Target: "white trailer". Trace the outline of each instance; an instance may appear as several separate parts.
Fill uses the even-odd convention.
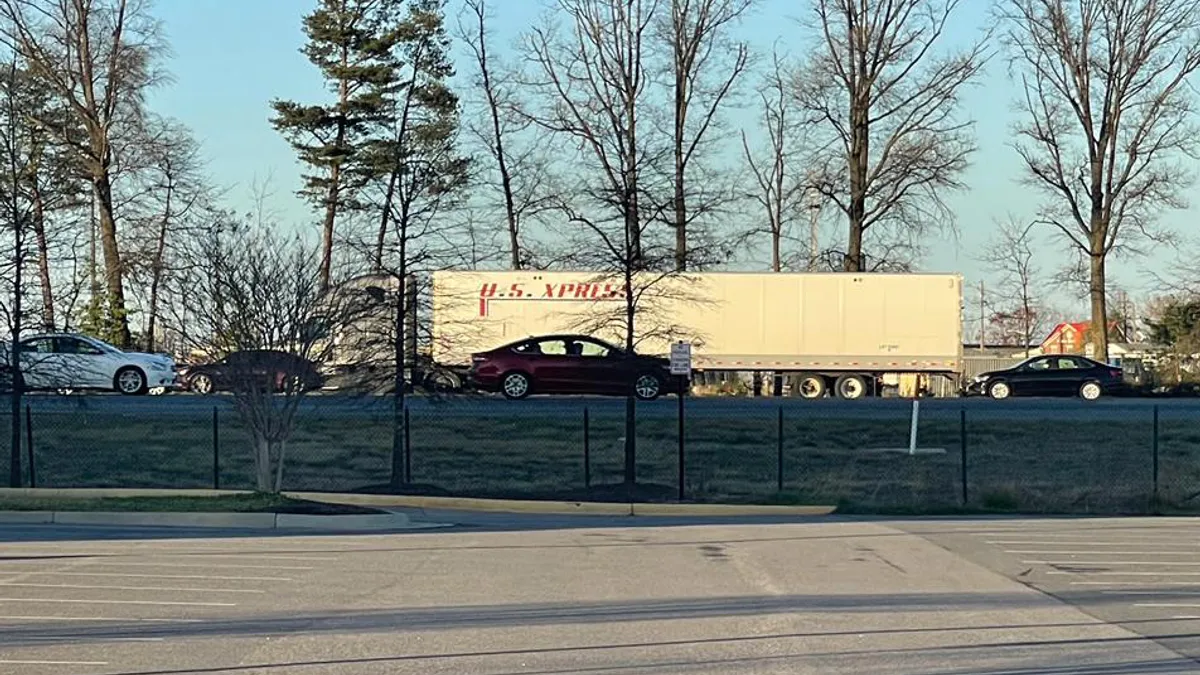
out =
[[[687,273],[666,277],[642,275],[631,286],[637,299],[634,323],[639,353],[666,354],[674,340],[693,344],[693,364],[698,371],[720,371],[789,373],[798,395],[814,399],[830,392],[843,398],[858,398],[879,390],[878,384],[897,384],[902,377],[957,376],[962,364],[962,279],[955,274],[758,273]],[[534,335],[585,332],[622,346],[625,340],[626,285],[623,278],[585,272],[494,271],[436,271],[432,281],[432,346],[434,362],[451,368],[470,364],[470,354]]]

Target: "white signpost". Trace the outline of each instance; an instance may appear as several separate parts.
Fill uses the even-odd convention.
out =
[[[670,360],[670,374],[678,376],[690,376],[692,367],[691,364],[691,343],[678,342],[671,345]]]

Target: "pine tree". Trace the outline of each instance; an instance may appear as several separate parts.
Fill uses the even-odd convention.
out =
[[[320,0],[317,9],[305,17],[303,24],[308,41],[302,51],[319,70],[336,99],[327,105],[274,100],[272,124],[295,148],[301,162],[309,167],[302,195],[324,210],[319,283],[326,288],[330,283],[335,225],[340,212],[364,208],[359,195],[361,173],[352,170],[367,139],[378,134],[388,119],[390,104],[388,96],[396,81],[396,65],[393,50],[397,36],[395,27],[404,0]]]

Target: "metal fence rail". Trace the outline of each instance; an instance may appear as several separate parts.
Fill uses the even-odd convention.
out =
[[[623,401],[564,400],[509,405],[489,400],[416,401],[408,411],[408,428],[395,430],[390,410],[380,405],[305,408],[287,447],[284,489],[320,491],[394,491],[430,494],[540,499],[685,501],[836,504],[845,509],[927,512],[977,509],[1067,513],[1195,512],[1200,495],[1200,414],[1183,407],[1138,406],[1108,417],[1071,400],[1055,413],[1026,411],[1008,416],[946,402],[923,405],[914,436],[909,403],[894,400],[865,406],[762,400],[722,406],[689,401],[682,426],[673,400],[638,405],[636,425],[636,489],[625,485],[625,425]],[[88,407],[29,410],[22,420],[22,484],[40,487],[253,488],[253,457],[248,434],[229,406],[190,407],[142,415]],[[11,415],[0,415],[0,475],[9,476]],[[404,434],[407,455],[393,464],[393,433]]]

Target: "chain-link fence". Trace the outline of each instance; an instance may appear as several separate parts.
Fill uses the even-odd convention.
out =
[[[408,429],[396,425],[389,401],[313,396],[298,413],[296,429],[286,444],[284,489],[301,491],[374,492],[537,499],[835,504],[844,509],[925,513],[972,509],[1073,513],[1147,513],[1197,510],[1200,487],[1200,407],[1108,400],[1099,405],[1076,402],[922,402],[913,435],[913,407],[907,401],[817,402],[741,399],[687,399],[682,431],[675,399],[636,404],[634,489],[626,484],[626,422],[624,400],[544,399],[515,403],[491,399],[412,399],[407,410]],[[37,400],[20,419],[22,483],[44,487],[205,488],[249,489],[254,483],[252,444],[246,429],[226,400],[184,397],[137,401],[80,398],[75,402]],[[0,481],[10,476],[12,416],[0,413]],[[408,451],[394,464],[393,447]]]

